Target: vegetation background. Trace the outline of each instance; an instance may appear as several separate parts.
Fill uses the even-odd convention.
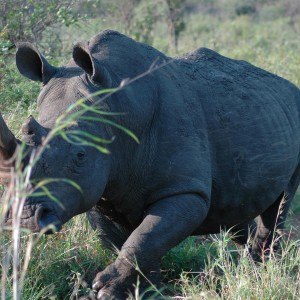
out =
[[[54,65],[61,65],[71,58],[72,45],[76,42],[89,39],[93,35],[107,28],[115,29],[130,36],[139,41],[150,44],[171,56],[179,55],[199,47],[207,47],[232,58],[243,59],[283,77],[300,87],[300,0],[118,0],[3,0],[0,4],[0,110],[15,134],[20,135],[20,126],[28,115],[35,114],[35,100],[39,91],[39,84],[33,83],[21,77],[17,71],[14,62],[15,47],[18,41],[31,41],[37,44],[39,48]],[[247,257],[247,251],[234,245],[226,232],[220,235],[203,238],[190,238],[169,252],[163,260],[162,267],[164,294],[177,299],[300,299],[299,245],[300,204],[298,195],[292,206],[286,228],[286,235],[280,260],[275,254],[261,265],[254,265]],[[19,274],[25,267],[26,272],[21,285],[21,299],[75,299],[88,292],[90,283],[96,273],[114,260],[115,254],[102,248],[95,233],[91,230],[84,216],[78,216],[65,225],[61,232],[51,236],[39,236],[21,232]],[[11,264],[11,232],[3,228],[0,215],[0,245],[1,295],[2,299],[17,299],[13,294],[13,272]],[[132,295],[133,299],[143,298],[143,295]],[[29,263],[28,268],[23,265]]]

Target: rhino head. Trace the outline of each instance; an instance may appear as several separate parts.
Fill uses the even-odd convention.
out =
[[[51,65],[31,43],[20,43],[16,56],[16,64],[21,74],[30,79],[42,83],[41,91],[37,101],[39,114],[39,123],[31,116],[27,119],[22,127],[23,140],[26,144],[26,155],[23,159],[23,167],[27,165],[32,154],[40,151],[39,159],[34,165],[30,175],[32,189],[36,191],[26,199],[21,216],[21,226],[38,233],[53,223],[58,231],[63,224],[76,215],[88,211],[100,200],[106,186],[110,172],[111,156],[103,153],[89,143],[82,143],[77,140],[71,142],[60,136],[54,136],[45,147],[44,142],[59,116],[65,113],[69,106],[83,97],[87,96],[91,93],[111,86],[111,78],[109,73],[104,67],[97,64],[90,53],[87,45],[79,44],[74,47],[73,60],[66,66],[58,68]],[[0,121],[0,167],[7,171],[14,166],[14,157],[18,151],[18,146],[21,142],[12,134],[1,116]],[[99,126],[99,122],[89,122],[87,117],[86,120],[78,120],[70,127],[64,129],[64,137],[70,132],[84,131],[91,136],[112,139],[112,134],[109,128],[104,126]],[[12,214],[9,210],[6,220],[6,224],[12,224]],[[39,187],[38,183],[45,179],[49,182],[45,188]],[[8,184],[8,176],[2,175],[1,183]],[[89,99],[86,104],[91,105],[95,99]],[[86,112],[86,117],[92,116],[94,112]]]

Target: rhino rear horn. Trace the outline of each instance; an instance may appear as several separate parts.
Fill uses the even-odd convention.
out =
[[[33,44],[25,42],[21,42],[17,44],[16,60],[16,64],[19,71],[22,75],[32,80],[43,82],[45,85],[54,74],[56,72],[57,68],[51,65],[41,54]]]
[[[88,74],[92,81],[101,85],[106,88],[111,88],[112,86],[112,80],[110,74],[107,69],[96,60],[92,55],[89,48],[87,43],[78,43],[74,46],[73,51],[73,58],[76,64],[81,68]]]
[[[33,116],[29,116],[25,122],[22,126],[22,130],[23,140],[24,140],[26,144],[33,146],[37,146],[41,144],[42,140],[43,137],[47,135],[47,130],[36,121]]]
[[[0,112],[0,161],[2,161],[10,159],[13,155],[16,149],[18,142],[18,141],[13,134],[9,129],[6,124]]]

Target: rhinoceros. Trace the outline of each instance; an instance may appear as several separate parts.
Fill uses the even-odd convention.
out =
[[[281,231],[291,201],[295,194],[299,181],[300,125],[300,90],[288,81],[243,61],[227,58],[207,48],[202,48],[180,57],[170,58],[149,45],[138,42],[115,31],[107,30],[93,37],[87,42],[80,42],[73,47],[73,59],[63,67],[52,66],[33,44],[20,42],[16,55],[16,65],[22,75],[43,84],[37,102],[39,116],[37,121],[32,117],[28,118],[22,128],[24,140],[30,149],[38,148],[59,118],[79,99],[86,97],[86,105],[93,105],[109,114],[112,121],[134,133],[138,139],[139,143],[110,123],[91,121],[87,118],[80,119],[64,132],[80,130],[88,134],[114,141],[107,145],[110,154],[103,153],[96,148],[69,142],[61,136],[54,137],[42,154],[31,175],[34,180],[45,178],[65,178],[81,186],[81,191],[64,181],[54,181],[49,184],[49,190],[61,203],[56,202],[44,196],[27,198],[24,206],[21,225],[38,233],[50,224],[55,224],[57,230],[75,215],[86,212],[93,228],[97,229],[103,245],[111,249],[115,247],[120,250],[116,260],[95,277],[92,287],[98,299],[124,299],[129,291],[133,291],[139,273],[136,264],[148,280],[159,287],[160,280],[160,261],[167,251],[191,235],[204,235],[218,232],[222,229],[230,230],[238,244],[245,244],[252,236],[252,255],[258,259],[271,249],[274,234]],[[13,156],[19,142],[1,119],[0,144],[2,163]],[[99,96],[88,97],[91,93],[109,88],[118,88],[128,77],[130,82],[107,97]],[[148,285],[141,275],[141,288]],[[7,223],[11,222],[11,213],[7,217]]]

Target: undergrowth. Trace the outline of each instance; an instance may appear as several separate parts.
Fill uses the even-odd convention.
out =
[[[233,299],[300,299],[300,274],[299,270],[300,256],[299,241],[284,241],[281,256],[277,255],[261,264],[255,264],[249,257],[248,253],[243,247],[237,246],[232,242],[228,233],[224,233],[204,239],[191,237],[170,251],[164,258],[162,264],[162,270],[163,282],[161,290],[165,299]],[[100,244],[96,233],[92,231],[84,216],[77,216],[65,226],[61,232],[51,236],[40,237],[31,254],[31,261],[24,284],[23,299],[75,299],[90,292],[91,283],[95,275],[116,258],[116,254],[102,248]],[[7,286],[7,299],[12,299],[11,286]],[[29,236],[25,234],[22,238],[22,244],[25,246]],[[21,261],[24,257],[26,247],[21,247]],[[9,243],[8,236],[4,242]]]

